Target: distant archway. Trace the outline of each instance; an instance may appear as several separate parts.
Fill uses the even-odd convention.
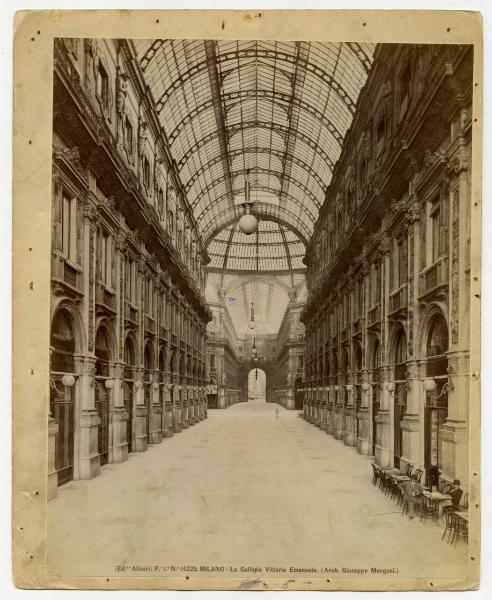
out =
[[[259,368],[254,368],[249,372],[248,379],[248,401],[251,400],[266,401],[266,372]]]

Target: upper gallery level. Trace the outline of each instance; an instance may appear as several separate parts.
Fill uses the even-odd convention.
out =
[[[372,242],[371,235],[377,233],[385,214],[407,209],[413,204],[412,210],[419,211],[418,189],[422,188],[431,170],[451,169],[462,140],[471,126],[472,47],[460,45],[399,45],[385,44],[377,47],[372,69],[360,96],[352,125],[348,132],[312,236],[306,251],[308,297],[307,308],[322,290],[333,290],[342,273],[346,273],[352,263],[363,258]]]
[[[143,77],[131,42],[124,40],[71,39],[55,39],[54,106],[54,128],[57,133],[53,141],[55,154],[70,151],[75,154],[88,188],[111,200],[117,211],[122,214],[129,228],[137,232],[152,252],[156,252],[166,263],[173,275],[204,309],[205,267],[209,260],[182,184],[177,166],[169,150],[169,144]]]

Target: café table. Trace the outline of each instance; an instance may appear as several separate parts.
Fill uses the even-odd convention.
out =
[[[442,516],[442,511],[444,506],[448,506],[452,504],[452,500],[450,494],[443,494],[438,491],[434,491],[424,490],[422,495],[433,501],[437,502],[438,506],[438,517]]]

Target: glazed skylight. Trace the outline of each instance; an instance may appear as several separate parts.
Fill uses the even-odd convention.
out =
[[[249,170],[255,212],[260,220],[278,222],[287,233],[292,233],[305,244],[311,235],[347,130],[351,124],[359,94],[371,65],[375,45],[350,43],[188,40],[143,40],[134,42],[139,62],[157,109],[199,228],[212,256],[213,267],[221,261],[215,258],[220,247],[227,254],[227,244],[221,243],[241,214],[240,198],[244,192],[245,172]],[[229,251],[227,262],[232,269],[235,260]],[[243,240],[244,252],[250,251],[247,241]],[[269,259],[275,262],[274,244]],[[251,262],[245,257],[239,264]],[[288,268],[285,259],[282,268]]]

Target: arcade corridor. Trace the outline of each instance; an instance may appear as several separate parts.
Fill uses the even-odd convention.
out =
[[[420,577],[460,577],[465,566],[465,543],[453,547],[441,541],[442,527],[401,517],[399,507],[371,483],[370,460],[299,418],[296,412],[281,408],[276,419],[276,405],[257,400],[232,406],[226,411],[210,411],[208,419],[144,453],[131,453],[127,464],[109,464],[94,481],[73,481],[65,485],[63,491],[50,505],[48,557],[55,573],[63,563],[63,573],[107,575],[109,565],[182,565],[269,566],[305,568],[400,567],[399,575],[403,577],[402,564],[413,576],[418,562]],[[276,556],[290,557],[290,564],[276,563]],[[132,554],[121,556],[121,550],[129,548]],[[245,578],[257,576],[246,572]]]
[[[110,577],[135,566],[186,567],[287,567],[286,576],[303,577],[313,567],[323,576],[342,576],[342,568],[399,569],[398,578],[464,578],[468,515],[478,508],[469,475],[470,319],[473,93],[473,47],[462,45],[203,39],[59,39],[54,43],[51,317],[47,492],[49,520],[48,558],[51,570]],[[425,485],[428,522],[401,517],[401,507],[372,483],[372,464],[398,486]],[[442,503],[452,500],[459,544],[443,541]],[[248,377],[254,372],[258,387],[248,390]]]

